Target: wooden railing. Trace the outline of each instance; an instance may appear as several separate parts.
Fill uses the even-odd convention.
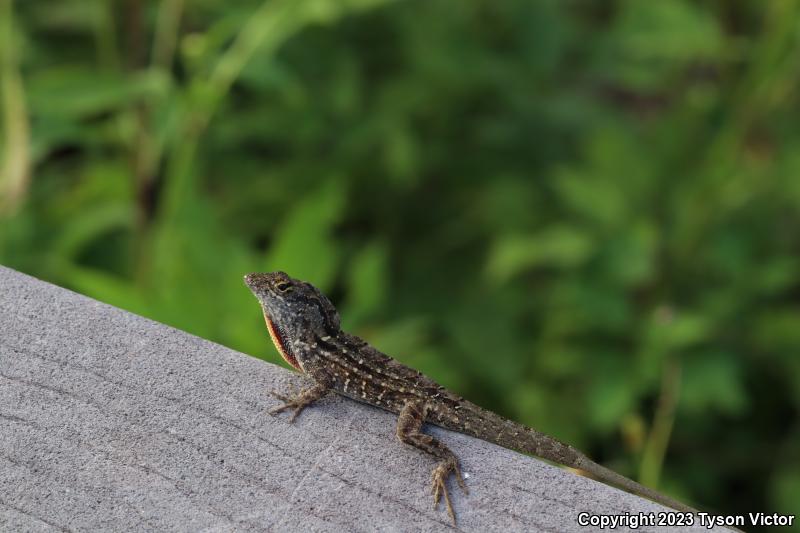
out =
[[[444,509],[434,510],[428,483],[433,460],[395,440],[393,415],[333,396],[304,412],[293,425],[266,412],[277,403],[267,392],[302,385],[302,377],[238,352],[10,270],[0,266],[0,531],[430,531],[454,528]],[[429,428],[460,456],[470,492],[467,496],[452,482],[451,491],[459,529],[474,531],[589,531],[597,528],[579,527],[579,513],[614,515],[665,511],[655,504],[531,458],[467,436]],[[642,527],[638,531],[664,532],[670,528]]]

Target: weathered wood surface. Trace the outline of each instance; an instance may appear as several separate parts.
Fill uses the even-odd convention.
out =
[[[333,396],[303,413],[293,425],[265,411],[276,403],[265,391],[301,384],[301,377],[251,357],[10,270],[0,266],[0,531],[442,531],[454,529],[444,510],[434,510],[428,487],[433,460],[395,441],[393,415]],[[452,484],[459,529],[474,531],[588,531],[577,524],[578,513],[659,512],[661,506],[516,453],[463,435],[432,428],[460,456],[471,494],[465,495]],[[637,531],[664,531],[668,528],[643,528]]]

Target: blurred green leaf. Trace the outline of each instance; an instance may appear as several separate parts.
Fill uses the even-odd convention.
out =
[[[800,469],[796,468],[780,469],[776,472],[771,480],[770,487],[772,498],[776,505],[775,510],[777,512],[787,514],[792,514],[796,513],[798,499],[800,499]],[[789,530],[797,530],[798,523],[794,523],[794,528]]]
[[[618,427],[620,422],[633,407],[636,399],[636,394],[631,377],[626,368],[622,366],[611,366],[606,365],[593,374],[591,384],[587,394],[587,404],[590,410],[588,418],[593,426],[605,432],[609,432]]]
[[[48,70],[30,80],[28,96],[32,113],[53,117],[63,116],[73,118],[81,118],[112,110],[144,98],[154,98],[165,93],[168,86],[168,80],[154,70],[130,76],[126,76],[109,72],[99,73],[95,70],[75,66]]]
[[[536,235],[528,236],[509,236],[503,237],[496,242],[489,255],[487,267],[487,274],[492,280],[504,281],[528,269],[540,266],[550,266],[564,268],[568,268],[577,266],[587,259],[592,250],[592,242],[585,232],[578,229],[566,226],[554,226]]]
[[[722,352],[718,353],[697,353],[684,359],[684,369],[680,401],[681,408],[689,412],[704,412],[715,409],[729,415],[740,415],[744,413],[748,406],[742,380],[740,365],[735,354]]]
[[[613,54],[608,60],[608,72],[627,85],[639,89],[657,89],[667,76],[676,75],[679,68],[691,63],[725,58],[725,50],[718,22],[706,9],[704,5],[683,0],[664,0],[649,5],[633,0],[621,2],[621,14],[614,29],[611,50]]]
[[[91,297],[131,311],[139,314],[146,315],[150,314],[151,310],[144,297],[130,281],[100,271],[64,264],[59,269],[59,273],[66,284],[78,291]]]
[[[375,316],[385,303],[387,298],[390,293],[388,269],[389,265],[388,248],[384,243],[373,243],[368,245],[353,258],[350,268],[348,299],[345,311],[350,323],[357,324],[371,316]]]
[[[324,289],[331,287],[339,261],[339,252],[331,231],[332,226],[339,220],[345,207],[345,191],[341,180],[331,179],[322,183],[319,189],[302,198],[291,210],[278,230],[276,239],[265,260],[265,267],[267,271],[280,270],[291,272],[293,276],[312,281],[316,285]]]
[[[634,287],[652,280],[656,272],[657,233],[651,224],[644,222],[639,222],[632,225],[607,242],[603,251],[603,267],[609,282],[615,282],[622,286]]]
[[[796,350],[800,343],[800,308],[792,307],[776,307],[755,318],[752,327],[752,332],[759,344],[774,351],[781,357],[796,357]]]

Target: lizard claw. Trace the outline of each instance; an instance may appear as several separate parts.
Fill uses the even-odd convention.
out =
[[[448,513],[455,524],[455,516],[450,499],[448,490],[445,482],[451,473],[455,475],[459,485],[466,495],[469,493],[457,462],[453,459],[440,463],[432,472],[431,478],[432,480],[432,492],[434,499],[434,509],[437,509],[443,495]]]

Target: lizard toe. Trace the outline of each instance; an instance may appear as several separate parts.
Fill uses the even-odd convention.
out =
[[[289,408],[290,406],[289,404],[285,404],[269,409],[268,412],[271,416],[275,416]]]
[[[444,498],[448,514],[455,524],[455,516],[450,499],[448,490],[446,485],[446,481],[453,468],[451,464],[447,462],[438,465],[432,472],[432,491],[434,499],[434,509],[437,509],[443,495]]]
[[[284,402],[289,403],[293,400],[290,397],[278,392],[274,391],[270,391],[269,394],[273,397]]]

